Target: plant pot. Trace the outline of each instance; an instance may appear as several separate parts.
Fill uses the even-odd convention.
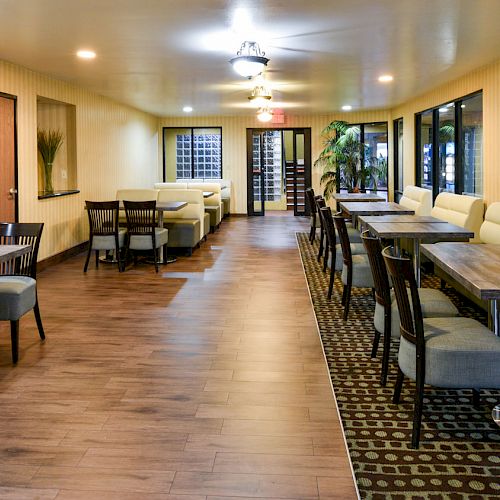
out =
[[[47,192],[53,192],[52,177],[52,170],[53,164],[51,163],[46,163],[48,164],[44,164],[44,191]]]

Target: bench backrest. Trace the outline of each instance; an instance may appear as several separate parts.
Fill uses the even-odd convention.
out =
[[[430,190],[415,186],[410,185],[405,187],[401,198],[398,203],[404,207],[415,211],[415,215],[422,216],[428,216],[431,214],[432,206],[432,193]]]
[[[483,221],[484,209],[484,203],[482,199],[476,198],[471,196],[454,194],[454,193],[443,192],[437,196],[434,207],[432,208],[431,215],[435,217],[465,228],[475,233],[475,238],[470,241],[478,242],[479,238],[480,228]]]
[[[493,203],[487,208],[484,221],[481,226],[480,231],[480,238],[483,243],[500,244],[500,202]]]
[[[116,193],[116,200],[142,201],[146,201],[157,200],[158,190],[156,189],[119,189]]]

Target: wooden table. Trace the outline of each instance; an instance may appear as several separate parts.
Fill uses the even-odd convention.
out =
[[[163,227],[163,213],[166,212],[177,211],[187,206],[189,204],[186,202],[156,201],[156,210],[158,213],[158,227]],[[119,206],[120,210],[124,210],[123,200],[120,200],[120,204]]]
[[[386,200],[385,198],[376,194],[372,193],[350,193],[342,192],[340,193],[334,193],[333,196],[336,202],[336,208],[338,212],[340,209],[339,203],[343,202],[385,202]]]
[[[208,198],[214,195],[216,193],[209,191],[203,191],[203,198]]]
[[[435,245],[429,244],[422,245],[422,252],[433,262],[440,267],[475,296],[489,302],[490,316],[490,325],[497,336],[500,336],[500,310],[499,306],[500,296],[500,245],[490,244],[450,243],[440,243]]]
[[[359,216],[371,216],[394,215],[413,215],[414,211],[406,208],[394,202],[340,202],[339,204],[342,211],[348,214],[352,217],[354,225],[357,225],[357,220]]]
[[[0,247],[0,262],[7,262],[13,259],[21,256],[29,252],[31,248],[31,245],[5,245],[1,244]]]
[[[437,219],[436,222],[418,221],[419,217],[415,217],[415,221],[405,217],[405,221],[383,221],[384,217],[378,217],[376,221],[367,223],[368,229],[379,238],[394,239],[396,253],[399,254],[399,239],[404,238],[413,239],[413,260],[417,285],[420,286],[421,281],[420,276],[420,246],[421,240],[430,239],[434,240],[447,241],[453,240],[464,241],[474,237],[474,233],[462,227]]]

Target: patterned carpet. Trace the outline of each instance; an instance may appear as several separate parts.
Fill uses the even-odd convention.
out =
[[[377,499],[441,498],[500,499],[500,430],[491,419],[491,408],[500,402],[500,391],[481,391],[481,410],[474,410],[471,399],[471,391],[455,391],[426,387],[420,449],[414,450],[409,447],[412,427],[413,394],[414,384],[405,380],[400,405],[391,404],[391,400],[397,367],[396,363],[397,345],[393,347],[387,387],[383,388],[379,383],[381,355],[381,345],[377,359],[371,359],[370,354],[373,337],[373,300],[369,289],[353,289],[349,321],[343,322],[340,300],[342,285],[337,276],[332,301],[327,300],[328,273],[324,273],[317,261],[317,241],[312,248],[306,233],[298,233],[297,238],[328,364],[341,415],[361,497]],[[447,293],[463,315],[486,321],[484,312],[447,287]],[[423,286],[437,287],[439,283],[437,277],[423,275]]]

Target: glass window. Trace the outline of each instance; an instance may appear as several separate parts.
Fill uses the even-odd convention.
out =
[[[443,106],[438,109],[439,123],[439,128],[438,147],[439,151],[438,170],[438,192],[455,192],[455,106],[453,102]]]
[[[397,194],[402,193],[404,188],[403,175],[403,118],[394,121],[394,160],[395,164],[394,169],[394,190],[396,202],[399,199]]]
[[[163,128],[164,148],[164,179],[171,181],[178,179],[217,179],[222,178],[222,128]]]
[[[370,178],[366,187],[373,190],[376,182],[376,188],[385,191],[387,190],[388,140],[387,127],[387,123],[376,123],[374,124],[364,124],[362,127],[362,133],[364,138],[364,142],[366,146],[365,153],[365,165],[373,168],[374,175]]]
[[[420,125],[420,186],[427,189],[432,189],[433,182],[432,181],[432,157],[433,135],[433,112],[431,110],[421,114]]]
[[[463,172],[464,179],[463,190],[464,194],[473,194],[481,197],[483,193],[482,160],[482,142],[483,136],[482,113],[482,95],[480,94],[467,99],[463,99],[460,104],[462,120],[462,150]]]

